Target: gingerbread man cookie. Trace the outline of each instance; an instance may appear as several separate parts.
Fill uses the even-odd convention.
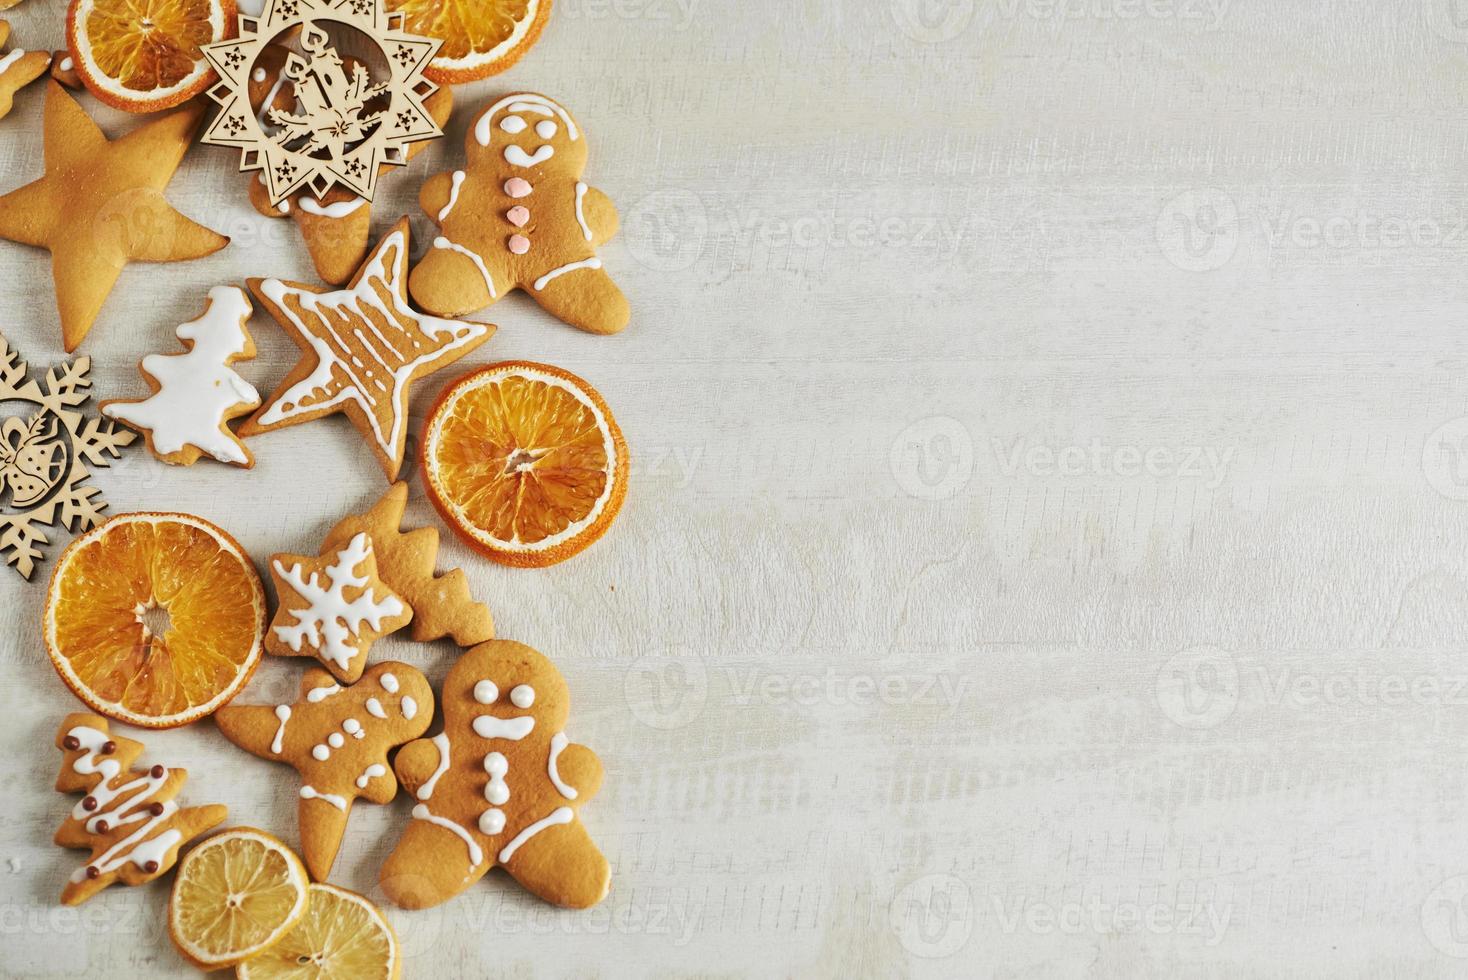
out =
[[[270,566],[280,604],[265,642],[266,651],[279,656],[314,656],[339,680],[350,684],[360,679],[372,642],[410,623],[414,612],[379,577],[372,539],[365,532],[355,535],[343,548],[329,548],[320,558],[277,553]]]
[[[434,696],[427,679],[416,669],[403,663],[385,662],[374,665],[357,684],[342,689],[322,670],[314,667],[302,677],[301,698],[291,705],[228,706],[214,715],[219,728],[229,741],[261,758],[285,762],[297,769],[303,779],[298,807],[302,857],[314,880],[326,880],[337,854],[353,803],[359,797],[381,805],[394,799],[398,784],[387,764],[387,750],[419,737],[428,729],[434,714]]]
[[[448,673],[441,693],[445,728],[440,735],[406,744],[394,761],[398,778],[414,798],[413,819],[380,872],[380,883],[387,896],[402,908],[432,907],[462,892],[498,864],[527,889],[550,903],[572,908],[587,908],[604,898],[609,888],[609,865],[576,815],[601,787],[602,764],[589,748],[568,742],[563,730],[569,711],[569,692],[561,675],[546,657],[522,643],[495,639],[466,651]]]
[[[584,133],[563,106],[541,95],[523,93],[502,98],[479,115],[466,140],[467,169],[435,175],[423,186],[419,203],[442,230],[410,278],[411,295],[425,309],[443,316],[458,316],[486,307],[517,287],[529,293],[547,312],[580,329],[599,334],[617,333],[628,324],[630,309],[627,300],[603,268],[595,250],[617,233],[618,216],[608,197],[580,180],[588,157]]]
[[[12,108],[14,93],[46,72],[53,59],[48,52],[32,51],[14,48],[0,55],[0,118],[5,117]],[[9,23],[0,19],[0,48],[7,42],[10,31]],[[6,9],[0,0],[0,10]]]
[[[173,800],[188,778],[186,770],[154,765],[146,770],[130,770],[130,766],[144,750],[140,742],[109,734],[109,721],[87,713],[69,714],[60,725],[55,744],[65,754],[55,788],[61,793],[86,793],[55,834],[55,843],[63,847],[92,849],[90,861],[71,875],[62,893],[62,903],[76,906],[116,881],[137,886],[160,877],[176,863],[180,846],[222,822],[229,811],[221,804],[182,808]]]

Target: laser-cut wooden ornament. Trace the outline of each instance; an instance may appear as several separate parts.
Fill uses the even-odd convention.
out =
[[[97,524],[106,505],[97,488],[86,485],[90,466],[109,466],[108,456],[115,458],[136,438],[135,433],[82,412],[81,407],[90,399],[90,358],[82,357],[49,370],[43,386],[28,376],[28,367],[0,333],[0,556],[26,579],[30,579],[49,539],[41,528],[59,525],[69,531],[85,531]],[[15,401],[34,408],[12,416]]]
[[[203,52],[222,80],[208,93],[222,108],[201,141],[241,149],[241,172],[260,171],[272,206],[305,189],[319,198],[336,185],[370,202],[382,167],[406,164],[409,145],[443,135],[423,101],[439,87],[422,73],[441,45],[439,40],[408,34],[402,29],[403,14],[388,14],[384,0],[269,0],[262,18],[239,17],[239,37],[203,47]],[[250,100],[250,85],[270,45],[282,38],[292,38],[301,51],[293,51],[283,70],[292,92],[294,107],[285,110],[271,102],[256,107]],[[387,77],[375,80],[363,63],[348,67],[327,29],[334,26],[356,29],[379,52]]]

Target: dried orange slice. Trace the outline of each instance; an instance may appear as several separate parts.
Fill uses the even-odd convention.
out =
[[[67,17],[68,45],[82,83],[101,101],[113,107],[135,113],[153,112],[176,106],[205,90],[217,78],[200,51],[201,46],[235,36],[236,26],[235,0],[71,0]]]
[[[265,595],[258,573],[238,543],[221,529],[197,517],[180,514],[135,513],[119,515],[73,541],[61,557],[51,579],[44,616],[45,639],[52,662],[67,685],[91,708],[109,717],[145,728],[169,728],[187,724],[222,707],[244,687],[261,657],[266,608]]]
[[[401,971],[397,937],[380,910],[360,894],[325,883],[310,884],[308,911],[283,938],[258,955],[238,965],[238,980],[307,980],[312,977],[324,980],[395,980]]]
[[[442,40],[443,44],[425,73],[431,80],[444,84],[457,84],[481,79],[508,69],[535,44],[550,14],[553,0],[388,0],[389,11],[404,13],[406,32]]]
[[[600,394],[581,378],[554,366],[525,362],[502,362],[471,373],[452,384],[441,396],[427,424],[423,452],[425,483],[440,514],[476,549],[502,564],[534,568],[554,564],[581,552],[604,533],[620,509],[626,490],[630,457],[623,436]]]
[[[301,861],[285,844],[270,834],[250,828],[234,828],[213,837],[191,850],[178,865],[167,913],[169,933],[178,949],[191,963],[206,971],[235,965],[270,948],[286,937],[309,908],[309,878]]]

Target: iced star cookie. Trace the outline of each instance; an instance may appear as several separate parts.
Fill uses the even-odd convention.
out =
[[[434,716],[434,695],[426,678],[417,669],[402,663],[386,662],[374,665],[355,686],[339,687],[325,671],[313,667],[302,678],[300,698],[292,705],[231,706],[215,714],[217,725],[229,741],[261,758],[284,762],[296,768],[302,779],[298,812],[303,860],[315,881],[326,880],[337,854],[353,803],[359,797],[382,805],[394,799],[398,785],[386,759],[388,750],[423,735]]]
[[[60,897],[64,904],[77,905],[115,882],[137,886],[162,876],[176,863],[179,847],[225,820],[228,808],[220,804],[182,808],[173,800],[188,779],[187,771],[158,765],[138,770],[129,768],[143,751],[142,743],[109,733],[109,722],[93,714],[75,713],[64,718],[54,743],[64,754],[56,789],[62,793],[85,793],[54,836],[56,845],[92,850],[88,862],[71,875]]]
[[[494,638],[493,618],[488,608],[471,597],[466,577],[460,569],[434,575],[440,535],[433,526],[405,531],[401,529],[408,496],[408,484],[399,481],[365,514],[344,517],[327,536],[324,548],[340,548],[359,534],[366,533],[372,541],[381,578],[413,608],[412,639],[416,642],[428,642],[448,637],[464,648]]]
[[[314,656],[339,680],[351,684],[361,677],[372,642],[410,623],[414,612],[378,577],[377,562],[370,536],[359,532],[342,549],[328,548],[319,558],[277,553],[269,564],[280,602],[265,642],[267,652],[280,656]]]
[[[565,322],[591,333],[610,334],[625,328],[631,315],[627,300],[603,268],[595,250],[617,233],[619,217],[609,198],[581,180],[587,157],[586,140],[577,123],[563,107],[542,95],[523,93],[503,98],[479,114],[466,139],[466,169],[436,175],[423,185],[419,204],[442,231],[411,275],[411,293],[423,308],[443,316],[458,316],[487,307],[514,289],[523,289],[545,310]]]
[[[489,324],[443,319],[418,313],[407,303],[407,267],[410,239],[408,220],[404,218],[380,241],[347,288],[332,290],[273,279],[250,279],[250,289],[302,351],[301,359],[264,405],[239,430],[244,438],[344,411],[368,440],[389,481],[395,479],[402,463],[406,444],[409,389],[413,381],[449,365],[488,340],[496,328]]]
[[[432,907],[464,891],[498,864],[525,888],[545,900],[564,907],[586,908],[604,899],[609,887],[609,865],[577,817],[577,810],[601,788],[602,764],[589,748],[568,742],[563,730],[569,711],[569,689],[547,657],[520,643],[496,639],[466,651],[450,671],[442,688],[443,733],[404,745],[394,763],[398,778],[415,799],[411,822],[379,874],[384,893],[399,906],[412,909]]]
[[[248,191],[251,204],[261,216],[292,219],[306,245],[317,274],[325,282],[334,286],[347,282],[362,263],[368,252],[372,202],[341,188],[333,188],[319,198],[309,190],[300,191],[273,206],[262,174],[250,173]],[[285,87],[288,82],[282,72],[289,50],[276,44],[265,49],[252,72],[249,91],[252,104],[258,105],[262,114],[273,108],[289,112],[296,100]],[[443,127],[454,108],[452,90],[444,86],[424,99],[424,107],[435,123]],[[431,144],[427,142],[410,143],[405,151],[408,161]],[[344,68],[350,70],[358,62],[350,57],[344,59]],[[381,177],[387,177],[392,167],[381,167]]]
[[[253,309],[244,291],[235,286],[212,288],[204,315],[177,328],[176,335],[187,350],[180,354],[152,354],[142,360],[139,369],[154,391],[150,397],[138,401],[110,400],[100,404],[102,414],[143,433],[150,451],[166,464],[190,466],[205,455],[222,462],[250,469],[255,462],[251,453],[229,428],[227,423],[256,409],[260,403],[258,391],[230,367],[237,361],[253,359],[257,350],[246,325]]]
[[[44,74],[51,63],[50,53],[39,51],[30,51],[14,48],[0,53],[0,118],[4,118],[11,110],[15,92]],[[10,33],[9,23],[0,19],[0,47],[4,47]]]
[[[49,81],[45,107],[45,173],[40,179],[0,197],[0,237],[50,250],[65,350],[73,352],[86,336],[126,264],[134,261],[167,262],[199,258],[224,248],[229,239],[193,222],[172,208],[162,193],[185,155],[204,109],[194,102],[148,122],[111,142],[58,82]]]

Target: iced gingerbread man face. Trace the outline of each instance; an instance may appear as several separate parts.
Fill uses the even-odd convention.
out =
[[[602,777],[601,764],[589,748],[569,743],[562,730],[569,712],[569,695],[563,679],[547,658],[523,644],[496,639],[468,650],[450,671],[441,694],[445,725],[442,734],[405,745],[394,763],[399,779],[415,800],[413,820],[381,871],[380,882],[388,898],[404,908],[424,908],[439,904],[468,887],[498,864],[532,893],[558,905],[583,909],[603,899],[609,887],[609,866],[577,817],[577,809],[598,791]]]
[[[467,169],[435,175],[424,186],[419,203],[442,230],[410,278],[413,298],[427,311],[454,318],[486,307],[513,289],[524,289],[547,311],[578,328],[596,333],[614,333],[624,328],[631,314],[626,300],[603,268],[595,249],[614,235],[618,226],[617,212],[605,195],[581,180],[588,154],[585,134],[566,108],[543,96],[524,92],[495,101],[476,118],[466,140]]]

